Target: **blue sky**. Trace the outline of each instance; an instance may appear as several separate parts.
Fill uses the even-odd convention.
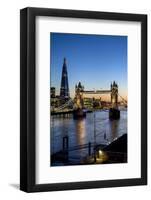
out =
[[[61,74],[63,62],[63,58],[66,57],[67,61],[68,78],[69,82],[70,93],[73,98],[74,92],[75,84],[80,81],[84,86],[86,90],[95,89],[109,89],[111,81],[116,81],[119,85],[119,93],[126,98],[127,94],[127,36],[98,35],[78,34],[54,33],[50,33],[50,52],[51,60],[50,64],[51,70],[50,74],[51,78],[51,86],[57,87],[56,88],[58,95],[60,90]]]

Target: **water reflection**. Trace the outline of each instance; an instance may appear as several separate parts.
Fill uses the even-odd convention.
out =
[[[87,113],[87,114],[86,118],[77,120],[74,120],[72,115],[66,118],[61,118],[57,116],[52,116],[51,119],[51,133],[50,150],[51,154],[52,154],[61,150],[62,150],[62,143],[64,135],[69,137],[69,148],[79,145],[86,144],[94,141],[94,113]],[[95,112],[96,134],[96,140],[97,144],[107,144],[108,142],[112,142],[115,138],[120,136],[127,132],[127,112],[125,111],[121,111],[121,117],[119,120],[115,120],[111,121],[108,118],[108,112],[104,112],[102,111],[100,112]],[[82,156],[86,154],[88,152],[84,149],[82,149],[78,152],[72,152],[72,156]]]
[[[86,132],[85,117],[84,119],[80,119],[75,121],[75,130],[77,134],[76,133],[77,139],[77,143],[80,145],[82,145],[85,137]]]
[[[62,119],[62,125],[63,123],[61,130],[60,129],[61,135],[62,137],[67,136],[68,136],[69,129],[68,128],[68,120],[66,119]]]
[[[115,139],[114,138],[118,137],[118,130],[119,124],[119,120],[114,120],[110,121],[109,119],[109,131],[111,134],[110,133],[111,138],[110,139],[111,141]]]

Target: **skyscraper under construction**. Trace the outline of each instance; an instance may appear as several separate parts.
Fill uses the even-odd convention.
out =
[[[69,91],[68,76],[67,69],[66,58],[64,58],[62,70],[61,84],[60,93],[60,97],[63,99],[69,99],[70,97]]]

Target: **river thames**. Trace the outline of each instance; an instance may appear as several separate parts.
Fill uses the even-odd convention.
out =
[[[120,119],[118,120],[109,120],[109,115],[108,111],[102,111],[104,110],[100,111],[96,111],[91,113],[87,113],[86,118],[75,120],[74,120],[72,115],[66,116],[68,117],[55,116],[51,116],[51,122],[50,147],[50,151],[51,155],[62,150],[63,146],[63,137],[68,136],[69,144],[69,149],[73,148],[80,145],[81,146],[89,143],[89,142],[97,144],[102,144],[106,145],[110,143],[115,139],[121,136],[126,133],[127,133],[127,111],[125,110],[121,110],[120,115]],[[77,150],[71,151],[69,152],[68,156],[71,162],[75,163],[80,161],[82,159],[88,155],[88,149],[86,148],[82,148]],[[56,162],[57,163],[50,164],[55,166],[58,165],[62,165],[62,163]]]

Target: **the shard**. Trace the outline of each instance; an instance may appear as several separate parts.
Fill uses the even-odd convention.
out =
[[[64,58],[62,70],[61,84],[60,93],[60,97],[66,99],[68,99],[70,97],[69,92],[68,76],[67,69],[66,58]]]

